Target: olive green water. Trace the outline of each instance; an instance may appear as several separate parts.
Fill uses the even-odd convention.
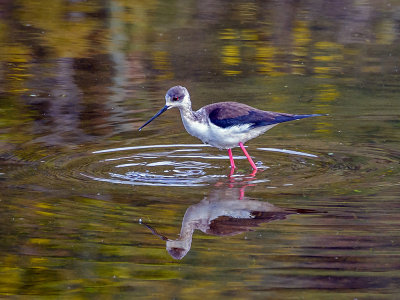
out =
[[[396,299],[400,293],[400,79],[400,1],[99,1],[58,1],[4,0],[0,5],[0,297],[42,299],[200,299]],[[195,108],[217,101],[238,101],[266,110],[294,113],[323,113],[329,116],[286,123],[247,143],[247,149],[260,169],[255,175],[239,148],[233,150],[238,168],[231,177],[227,152],[205,146],[185,132],[177,110],[170,110],[139,132],[138,128],[164,105],[164,96],[169,87],[178,84],[188,87]]]

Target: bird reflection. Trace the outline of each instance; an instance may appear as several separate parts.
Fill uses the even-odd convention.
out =
[[[310,210],[294,209],[284,209],[267,202],[250,199],[244,195],[244,188],[252,184],[241,182],[236,182],[231,178],[226,182],[219,182],[209,195],[197,204],[191,206],[187,209],[183,218],[179,239],[172,240],[163,235],[159,234],[153,227],[140,221],[145,226],[162,239],[166,241],[166,248],[169,254],[175,259],[181,259],[190,251],[193,234],[196,229],[208,234],[218,236],[231,236],[250,231],[260,224],[285,219],[287,215],[302,213],[315,212]]]

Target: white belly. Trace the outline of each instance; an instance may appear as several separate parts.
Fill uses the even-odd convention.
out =
[[[217,148],[222,149],[229,149],[235,147],[237,147],[240,142],[244,143],[251,139],[255,138],[273,127],[278,124],[249,129],[250,125],[245,125],[235,126],[227,128],[222,128],[215,125],[211,123],[207,123],[209,124],[193,121],[188,121],[183,118],[183,123],[185,128],[189,134],[198,138],[205,143]]]

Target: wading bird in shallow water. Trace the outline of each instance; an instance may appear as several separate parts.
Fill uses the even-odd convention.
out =
[[[320,114],[291,114],[259,110],[245,104],[234,102],[220,102],[207,105],[196,111],[192,111],[190,97],[186,88],[181,86],[174,86],[168,90],[165,97],[166,105],[148,121],[138,129],[140,130],[168,109],[175,107],[179,108],[184,126],[188,133],[204,142],[204,143],[220,149],[227,149],[232,170],[236,168],[233,158],[231,149],[238,146],[241,148],[254,170],[258,169],[246,150],[243,144],[249,140],[258,136],[280,123],[300,119],[317,116],[323,116]]]

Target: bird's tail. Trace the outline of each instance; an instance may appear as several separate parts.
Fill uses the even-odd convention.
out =
[[[296,114],[278,113],[274,113],[268,112],[269,114],[269,118],[267,118],[258,122],[256,122],[249,128],[254,128],[262,126],[266,126],[285,122],[297,120],[312,117],[322,116],[326,116],[326,114],[302,114],[294,115]],[[271,118],[270,114],[274,114]]]
[[[313,117],[324,116],[328,116],[328,114],[300,114],[298,115],[293,115],[293,120],[296,120],[306,118]]]

